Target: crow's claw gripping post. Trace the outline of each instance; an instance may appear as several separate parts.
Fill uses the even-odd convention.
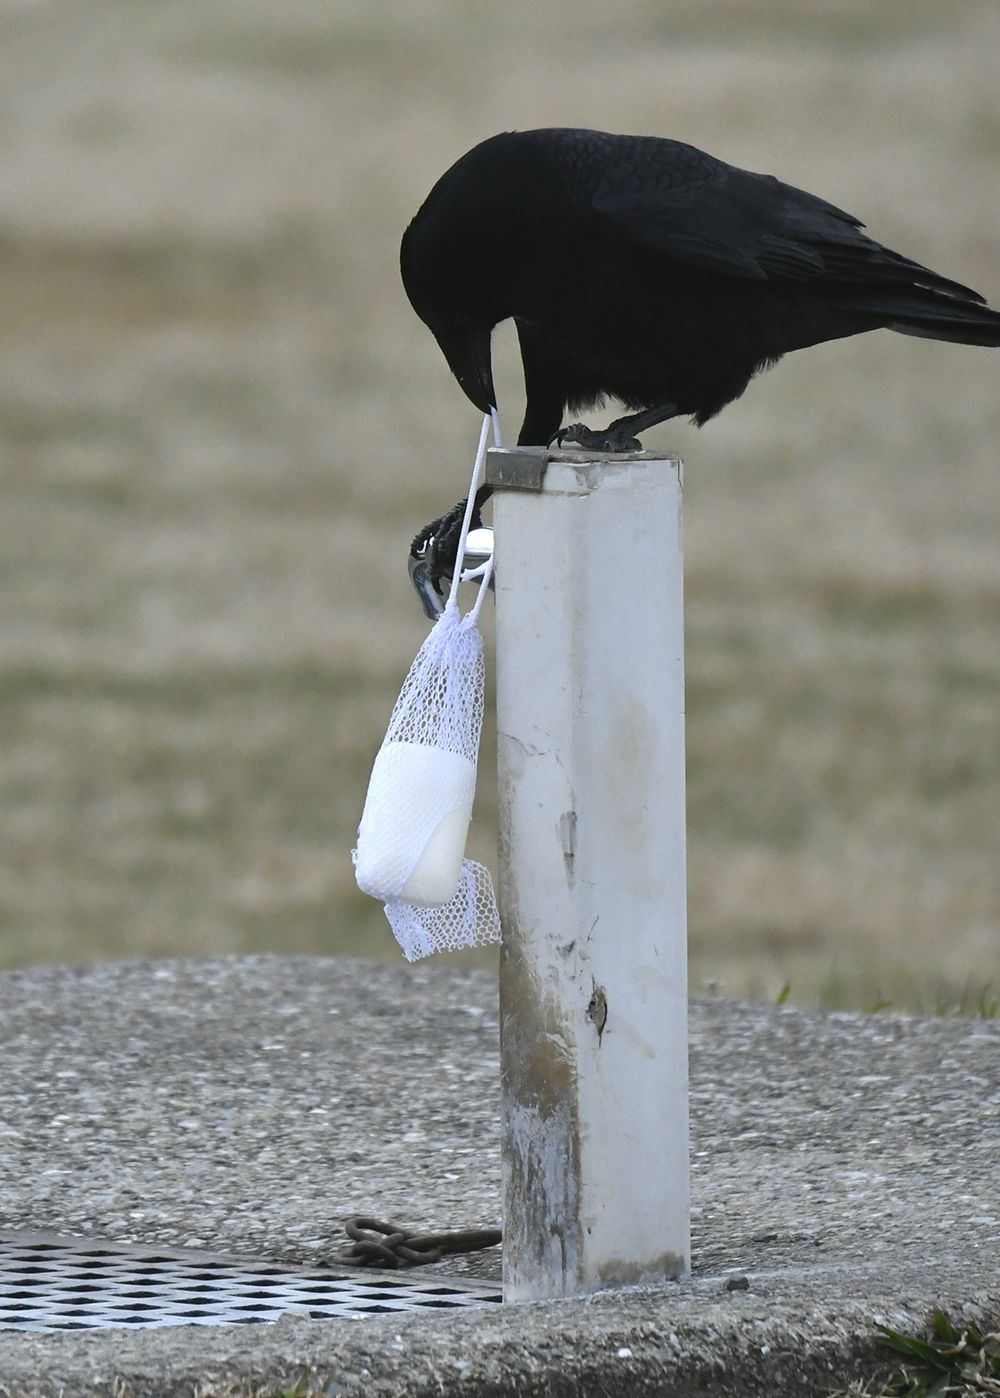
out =
[[[579,422],[560,429],[549,442],[549,446],[555,445],[560,449],[577,447],[583,450],[612,454],[637,452],[642,450],[641,442],[625,428],[617,427],[615,423],[603,430],[594,430]]]

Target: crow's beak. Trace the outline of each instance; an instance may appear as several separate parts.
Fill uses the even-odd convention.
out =
[[[488,413],[497,406],[491,368],[491,327],[462,326],[458,329],[450,328],[445,332],[434,331],[435,335],[452,372],[466,395],[481,412]]]

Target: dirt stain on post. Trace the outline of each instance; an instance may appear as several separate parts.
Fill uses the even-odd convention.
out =
[[[504,1219],[508,1260],[514,1260],[520,1276],[561,1274],[565,1286],[571,1287],[578,1268],[579,1127],[576,1080],[567,1025],[524,954],[512,898],[505,900],[504,939],[501,951],[501,1064],[505,1110],[502,1152],[507,1186],[522,1202],[517,1216]]]
[[[608,1016],[608,1004],[606,994],[603,988],[594,981],[592,994],[587,1009],[587,1016],[596,1027],[598,1038],[598,1045],[600,1045]]]
[[[575,873],[577,813],[573,808],[563,814],[559,822],[559,835],[568,886],[573,887]]]

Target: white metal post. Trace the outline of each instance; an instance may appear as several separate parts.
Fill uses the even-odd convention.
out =
[[[681,463],[677,460],[499,448],[489,453],[486,479],[495,486],[497,657],[500,828],[501,982],[505,1299],[538,1299],[683,1276],[689,1267],[689,1222]]]

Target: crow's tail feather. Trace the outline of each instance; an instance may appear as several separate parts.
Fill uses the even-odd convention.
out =
[[[877,294],[866,294],[856,308],[876,315],[882,325],[903,334],[955,343],[989,347],[1000,347],[1000,313],[979,302],[947,294],[917,285],[903,288],[884,288]]]
[[[1000,347],[1000,314],[988,311],[980,317],[950,314],[910,316],[888,322],[888,328],[903,334],[953,343],[989,347]]]

